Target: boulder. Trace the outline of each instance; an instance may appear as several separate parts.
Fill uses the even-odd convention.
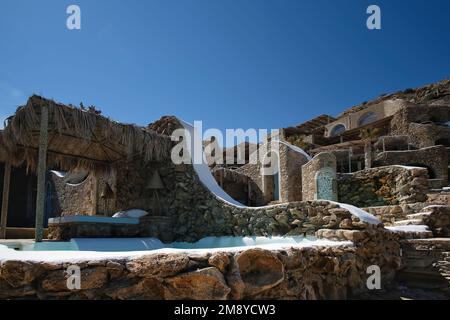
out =
[[[108,272],[106,268],[102,267],[96,267],[92,268],[81,269],[80,278],[81,290],[85,290],[96,289],[103,287],[107,283],[108,279]],[[57,292],[72,291],[68,287],[68,280],[70,275],[64,270],[57,270],[49,272],[42,282],[42,289],[49,292]]]
[[[226,269],[230,263],[230,260],[229,255],[223,252],[219,252],[219,253],[214,254],[209,258],[208,263],[212,266],[216,267],[218,269],[223,273],[227,270]]]
[[[246,297],[250,297],[257,294],[274,287],[282,282],[284,278],[284,267],[282,263],[275,254],[267,250],[257,249],[250,249],[238,254],[236,258],[242,280],[245,284],[244,295]]]
[[[106,290],[106,295],[113,299],[124,300],[160,300],[164,299],[164,289],[162,279],[154,278],[145,278],[137,283],[133,284],[126,284],[120,283],[117,285]]]
[[[142,277],[165,277],[175,275],[179,273],[188,267],[190,260],[187,255],[179,254],[158,254],[154,255],[150,255],[139,258],[131,261],[126,264],[126,267],[129,272],[135,275]]]
[[[11,286],[15,288],[31,284],[34,280],[38,278],[43,272],[43,268],[41,268],[39,264],[29,262],[9,260],[2,263],[0,269],[0,277]]]
[[[173,300],[226,300],[231,290],[227,285],[221,272],[216,267],[210,267],[182,274],[165,279],[165,286],[164,295],[166,299]]]

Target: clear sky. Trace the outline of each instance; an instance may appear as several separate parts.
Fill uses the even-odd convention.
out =
[[[145,125],[164,115],[175,115],[187,121],[203,120],[206,128],[279,128],[297,124],[323,113],[334,115],[351,106],[386,93],[423,85],[450,77],[450,0],[329,0],[130,0],[126,1],[112,0],[0,0],[0,117],[8,116],[34,92],[64,103],[95,105],[106,115],[123,122]],[[381,7],[382,30],[368,30],[366,26],[366,8],[373,3]],[[67,30],[66,25],[66,9],[71,3],[81,7],[81,30]]]

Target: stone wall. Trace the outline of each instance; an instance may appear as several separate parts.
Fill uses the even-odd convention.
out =
[[[444,184],[448,181],[448,154],[447,149],[443,146],[435,146],[417,150],[401,151],[388,151],[379,153],[374,160],[374,164],[378,166],[398,165],[413,166],[423,166],[428,168],[430,179],[442,179]]]
[[[280,147],[280,172],[281,182],[280,186],[281,190],[281,200],[284,202],[307,200],[302,198],[302,166],[308,162],[308,159],[303,155],[291,149],[286,146],[281,144]]]
[[[218,168],[213,170],[212,174],[218,183],[224,191],[234,199],[243,204],[249,206],[262,206],[266,204],[264,198],[262,191],[258,185],[249,177],[242,173],[235,170],[231,170],[226,168]]]
[[[399,166],[387,166],[367,169],[351,174],[342,174],[338,175],[338,197],[340,202],[347,203],[360,207],[384,206],[390,205],[416,203],[426,201],[426,192],[428,189],[428,181],[427,170],[423,168],[414,168],[410,169]]]
[[[422,211],[425,207],[429,206],[429,203],[421,202],[423,203],[416,203],[396,205],[370,207],[362,208],[367,212],[377,217],[381,222],[387,226],[393,225],[395,221],[406,220],[408,215],[418,213]]]
[[[140,161],[137,161],[117,170],[117,194],[116,211],[136,208],[150,211],[150,217],[155,216],[153,208],[154,198],[151,198],[145,187],[154,170],[158,170],[165,188],[158,193],[161,204],[161,211],[156,215],[171,219],[172,223],[171,231],[165,227],[166,241],[182,241],[193,242],[208,236],[259,236],[282,235],[313,235],[316,230],[323,228],[346,228],[351,229],[360,226],[361,222],[346,210],[341,208],[337,205],[326,201],[294,202],[261,208],[239,208],[228,204],[217,198],[200,182],[198,177],[191,165],[175,165],[170,162],[152,164],[146,168],[139,168]]]
[[[367,292],[367,268],[376,263],[381,269],[382,288],[388,287],[400,265],[400,252],[398,242],[391,238],[393,234],[374,229],[361,234],[355,233],[354,245],[342,245],[335,247],[294,247],[275,250],[251,249],[227,252],[178,253],[168,254],[157,253],[126,259],[85,260],[75,262],[81,268],[81,290],[70,290],[66,287],[69,274],[65,271],[73,262],[0,261],[0,299],[127,299],[212,300],[293,299],[341,299],[354,298],[363,292]],[[376,242],[381,237],[384,241]]]
[[[434,205],[424,208],[423,212],[421,212],[409,217],[422,220],[424,225],[427,225],[432,232],[434,237],[450,237],[450,206],[440,205]]]
[[[47,176],[47,182],[52,185],[53,194],[51,194],[52,204],[52,216],[88,215],[92,215],[94,211],[92,190],[94,178],[90,175],[87,178],[82,184],[75,186],[69,185],[64,181],[66,180],[55,175],[50,172]]]
[[[393,99],[391,100],[382,101],[376,104],[369,105],[363,110],[345,114],[340,116],[337,120],[326,125],[327,132],[326,136],[329,136],[334,127],[340,124],[344,125],[347,131],[353,129],[360,127],[360,121],[365,115],[369,113],[374,114],[377,120],[379,120],[391,116],[396,112],[408,103],[401,99]]]
[[[66,183],[66,179],[51,173],[47,174],[47,183],[52,187],[47,189],[51,198],[52,207],[49,211],[51,212],[51,216],[92,215],[99,215],[110,216],[116,212],[115,196],[111,199],[106,200],[101,199],[102,187],[107,182],[113,191],[114,195],[116,194],[115,175],[112,171],[111,173],[102,175],[97,178],[91,173],[81,184],[73,185]],[[94,192],[97,192],[97,204],[95,204],[94,197]],[[95,188],[96,178],[98,182],[97,188]]]
[[[395,114],[391,122],[391,135],[404,135],[409,136],[409,143],[418,148],[423,148],[435,145],[437,140],[450,138],[450,127],[436,124],[439,123],[447,123],[450,119],[449,105],[420,105],[410,104]]]
[[[313,235],[316,230],[323,228],[343,228],[352,229],[361,227],[361,222],[346,210],[341,208],[337,205],[326,201],[294,202],[261,208],[239,208],[228,204],[217,198],[204,187],[191,165],[175,165],[169,162],[149,166],[154,170],[158,169],[165,188],[160,193],[160,198],[162,210],[159,215],[172,220],[172,229],[166,231],[166,241],[183,241],[194,242],[207,236],[251,236],[290,235]],[[117,210],[124,210],[136,208],[150,211],[150,216],[155,215],[152,211],[152,203],[145,189],[151,170],[136,169],[138,163],[118,171],[117,182]],[[98,235],[101,236],[101,228]]]
[[[308,162],[307,158],[303,155],[280,143],[278,150],[279,176],[279,202],[302,201],[302,175],[301,166]],[[244,174],[252,179],[257,184],[264,194],[266,202],[270,202],[273,201],[273,183],[274,176],[262,176],[261,171],[261,163],[255,160],[259,153],[257,151],[250,156],[250,163],[247,164],[236,170]]]
[[[148,237],[152,237],[160,239],[164,242],[172,242],[172,222],[170,218],[161,216],[147,216],[140,218],[139,224],[87,222],[75,222],[49,223],[48,230],[48,239],[60,241],[69,241],[73,238],[125,238]]]

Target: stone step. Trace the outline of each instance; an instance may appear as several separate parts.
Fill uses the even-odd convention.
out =
[[[406,215],[407,219],[418,219],[422,220],[422,219],[431,215],[431,212],[418,212],[420,213],[410,214]]]
[[[410,220],[405,220],[395,221],[393,225],[396,226],[404,226],[419,225],[423,225],[423,221],[420,219],[408,219]]]
[[[433,233],[429,230],[427,226],[423,225],[402,225],[400,226],[385,227],[387,229],[398,234],[402,239],[422,239],[431,238],[433,237]]]

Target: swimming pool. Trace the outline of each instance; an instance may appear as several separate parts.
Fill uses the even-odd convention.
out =
[[[206,237],[194,243],[182,242],[175,242],[166,244],[155,238],[83,238],[73,239],[67,242],[58,242],[48,241],[39,243],[25,242],[3,243],[3,249],[0,248],[0,256],[2,250],[13,249],[17,251],[84,251],[107,252],[147,251],[168,249],[181,250],[200,250],[223,249],[235,249],[253,247],[269,248],[274,247],[280,247],[320,245],[328,245],[339,244],[339,242],[318,239],[314,237],[291,236],[289,237]]]

